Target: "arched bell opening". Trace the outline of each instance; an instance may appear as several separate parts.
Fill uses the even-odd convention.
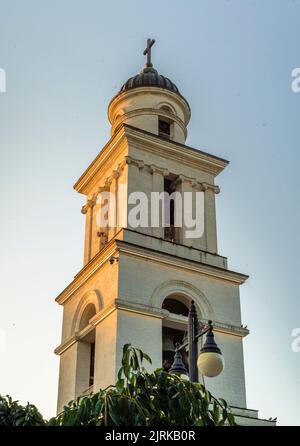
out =
[[[164,299],[162,306],[162,309],[167,310],[170,314],[163,320],[162,335],[162,344],[163,348],[162,355],[162,368],[167,371],[170,369],[174,359],[176,343],[181,345],[187,342],[188,316],[190,301],[187,297],[179,295],[171,295]],[[188,347],[181,350],[183,361],[188,371]]]
[[[78,334],[80,338],[79,342],[78,351],[78,355],[77,359],[78,363],[80,363],[82,387],[82,393],[89,393],[94,383],[95,359],[95,343],[96,339],[95,332],[95,328],[91,326],[90,322],[92,318],[96,315],[96,309],[94,303],[89,303],[85,308],[81,316],[78,327],[79,327],[79,332]]]

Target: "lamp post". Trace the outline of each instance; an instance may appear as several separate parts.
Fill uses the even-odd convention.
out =
[[[169,371],[170,373],[179,375],[184,378],[188,378],[193,382],[198,382],[198,367],[202,375],[210,377],[215,377],[219,375],[224,368],[224,359],[221,352],[214,339],[213,328],[212,321],[208,321],[208,326],[201,325],[200,332],[198,328],[199,325],[194,301],[192,301],[188,316],[188,342],[182,345],[176,343],[174,361]],[[189,347],[189,374],[185,367],[182,360],[181,350],[187,346]],[[198,356],[198,339],[206,334],[207,335],[205,343],[201,349],[199,357]]]

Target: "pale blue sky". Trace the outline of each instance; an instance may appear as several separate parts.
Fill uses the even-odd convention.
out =
[[[23,401],[30,400],[47,416],[55,414],[58,376],[58,358],[52,353],[60,340],[62,310],[53,300],[82,266],[84,222],[80,209],[84,199],[72,189],[73,184],[109,138],[109,126],[106,113],[108,102],[127,78],[140,70],[144,63],[142,53],[148,36],[157,40],[153,53],[154,62],[159,71],[173,80],[190,103],[192,114],[187,144],[231,160],[231,164],[217,180],[222,190],[217,199],[219,253],[229,257],[229,268],[251,275],[241,290],[243,322],[252,331],[245,341],[245,355],[248,407],[260,409],[261,417],[278,417],[281,424],[300,424],[300,353],[291,352],[291,330],[300,325],[299,280],[299,199],[298,195],[300,94],[291,93],[291,69],[300,66],[300,2],[295,0],[228,0],[150,1],[76,1],[0,0],[0,67],[6,70],[8,92],[0,94],[0,181],[2,194],[0,232],[1,278],[0,329],[6,336],[8,349],[0,354],[0,394],[8,393]]]

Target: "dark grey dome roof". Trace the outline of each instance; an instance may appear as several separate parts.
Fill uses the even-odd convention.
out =
[[[123,85],[119,91],[122,92],[139,87],[150,86],[163,88],[174,92],[180,94],[177,87],[171,80],[164,76],[159,74],[155,68],[146,66],[139,74],[128,79]]]

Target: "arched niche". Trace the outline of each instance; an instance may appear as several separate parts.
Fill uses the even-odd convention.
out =
[[[80,321],[79,319],[78,331],[80,331],[86,327],[88,325],[91,318],[96,315],[96,309],[94,303],[90,303],[86,305],[81,316]]]
[[[72,333],[74,334],[78,332],[84,328],[83,325],[89,316],[89,320],[103,308],[103,300],[101,295],[98,290],[91,290],[84,294],[80,300],[76,309],[73,320],[72,329]]]
[[[86,293],[81,297],[74,315],[73,324],[73,333],[78,336],[77,341],[77,356],[76,360],[77,368],[78,394],[87,394],[93,391],[95,366],[97,359],[96,331],[94,326],[90,323],[91,319],[103,308],[103,302],[100,294],[97,290],[93,290]]]

